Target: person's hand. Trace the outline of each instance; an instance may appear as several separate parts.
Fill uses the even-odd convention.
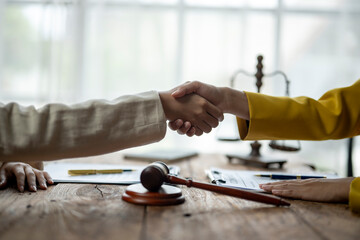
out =
[[[220,88],[207,84],[196,81],[191,82],[187,82],[177,87],[175,91],[171,95],[176,98],[180,98],[186,95],[190,94],[195,93],[205,98],[210,102],[221,109],[224,113],[223,109],[227,107],[225,107],[224,95]],[[198,135],[202,134],[201,130],[191,126],[191,123],[187,121],[183,121],[182,119],[178,119],[170,122],[168,124],[171,130],[177,131],[181,135],[185,134],[190,137],[194,135],[194,134]]]
[[[195,129],[195,134],[199,136],[204,132],[209,133],[211,129],[217,127],[219,123],[223,118],[223,114],[221,110],[202,97],[198,95],[194,94],[190,94],[177,99],[171,96],[171,94],[174,90],[163,92],[159,92],[159,94],[165,114],[166,118],[171,121],[178,119],[183,119],[190,122]]]
[[[347,202],[349,199],[350,184],[354,178],[325,179],[313,178],[314,179],[298,180],[293,180],[273,182],[274,183],[259,184],[260,188],[277,196],[304,200],[324,202]]]
[[[190,137],[192,137],[196,132],[196,128],[192,126],[190,122],[189,121],[185,121],[185,123],[182,119],[178,119],[174,121],[170,121],[168,124],[169,128],[173,130],[179,132],[177,133],[181,135],[185,134]],[[200,133],[198,130],[198,134]]]
[[[28,186],[29,190],[34,192],[37,191],[37,181],[40,188],[44,190],[47,189],[47,183],[52,184],[54,183],[52,179],[48,173],[34,168],[28,164],[20,162],[6,162],[1,166],[0,171],[0,189],[4,189],[8,185],[10,181],[14,178],[16,179],[17,187],[20,192],[24,192],[26,181]]]
[[[216,106],[220,108],[223,112],[227,112],[229,107],[229,103],[227,97],[225,93],[225,88],[221,88],[208,84],[197,81],[193,81],[191,82],[189,81],[177,87],[175,91],[171,95],[176,98],[180,98],[188,94],[196,93],[197,94],[203,97]]]
[[[187,82],[177,87],[175,91],[171,95],[176,98],[180,98],[188,94],[195,93],[203,97],[213,104],[221,109],[225,113],[230,113],[242,118],[249,120],[249,110],[248,105],[247,98],[244,92],[229,88],[223,87],[222,88],[211,85],[197,81]],[[168,123],[171,129],[176,131],[180,134],[186,134],[191,137],[193,131],[191,127],[190,128],[183,126],[178,123],[172,121]],[[176,120],[180,120],[184,122],[181,118]]]

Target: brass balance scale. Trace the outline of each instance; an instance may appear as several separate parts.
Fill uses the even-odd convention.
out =
[[[263,156],[260,154],[261,142],[255,141],[250,144],[251,146],[251,151],[249,155],[237,154],[227,154],[226,156],[231,164],[233,160],[237,160],[247,165],[254,165],[266,168],[272,167],[277,165],[279,168],[283,168],[283,164],[287,162],[287,160],[268,157]],[[284,95],[289,96],[289,86],[290,82],[285,74],[281,71],[276,71],[272,73],[268,74],[263,74],[263,66],[262,62],[264,57],[260,55],[257,58],[257,63],[256,68],[257,70],[255,74],[248,73],[247,71],[241,70],[236,71],[232,77],[230,84],[232,88],[235,86],[235,82],[237,78],[240,74],[250,77],[256,77],[256,82],[257,92],[260,93],[260,90],[263,84],[263,77],[272,77],[278,75],[282,76],[285,81],[286,90]],[[289,152],[295,152],[301,149],[300,143],[301,142],[297,141],[297,146],[292,146],[286,145],[286,141],[282,141],[272,140],[269,144],[270,148],[277,150]]]

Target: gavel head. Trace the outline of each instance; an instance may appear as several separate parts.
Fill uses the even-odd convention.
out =
[[[148,190],[152,192],[155,192],[159,190],[163,183],[167,181],[167,176],[169,173],[169,169],[165,163],[158,161],[153,163],[152,163],[148,166],[141,172],[140,179],[143,186]]]

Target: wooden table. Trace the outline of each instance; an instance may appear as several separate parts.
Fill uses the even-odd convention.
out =
[[[35,239],[47,239],[163,239],[302,239],[360,239],[360,216],[351,212],[346,204],[329,204],[294,200],[290,200],[292,207],[276,207],[221,195],[196,189],[181,188],[186,199],[183,205],[163,207],[154,207],[133,205],[121,200],[121,196],[126,186],[110,185],[80,184],[58,184],[45,191],[19,193],[13,187],[0,192],[0,240]],[[219,155],[200,155],[202,156],[178,163],[181,168],[182,176],[191,177],[197,180],[207,181],[203,169],[212,166],[236,169],[249,169],[238,165],[228,165],[226,157]],[[82,161],[113,162],[124,164],[134,164],[134,162],[120,160],[122,155],[116,154],[82,160]]]

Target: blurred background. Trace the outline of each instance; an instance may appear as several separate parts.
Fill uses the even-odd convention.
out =
[[[290,80],[290,97],[303,95],[318,98],[329,89],[350,85],[360,78],[360,1],[356,0],[0,0],[0,102],[5,103],[15,101],[25,105],[41,106],[46,103],[53,102],[73,103],[96,98],[112,99],[122,95],[151,90],[167,90],[186,81],[197,80],[220,86],[229,86],[231,77],[236,70],[243,69],[255,74],[256,56],[262,53],[265,74],[282,69]],[[142,149],[184,148],[207,153],[250,152],[249,142],[220,142],[217,137],[237,133],[232,117],[227,115],[227,120],[218,128],[199,138],[188,138],[169,131],[164,140],[158,143],[142,147]],[[347,140],[318,142],[301,141],[302,150],[291,157],[315,164],[320,169],[337,172],[341,176],[346,176]],[[281,78],[265,78],[262,92],[274,95],[285,95],[285,85]],[[255,78],[238,77],[235,86],[240,89],[255,90]],[[354,175],[360,175],[360,140],[355,137],[354,154]],[[262,153],[272,155],[272,151],[264,144]]]

